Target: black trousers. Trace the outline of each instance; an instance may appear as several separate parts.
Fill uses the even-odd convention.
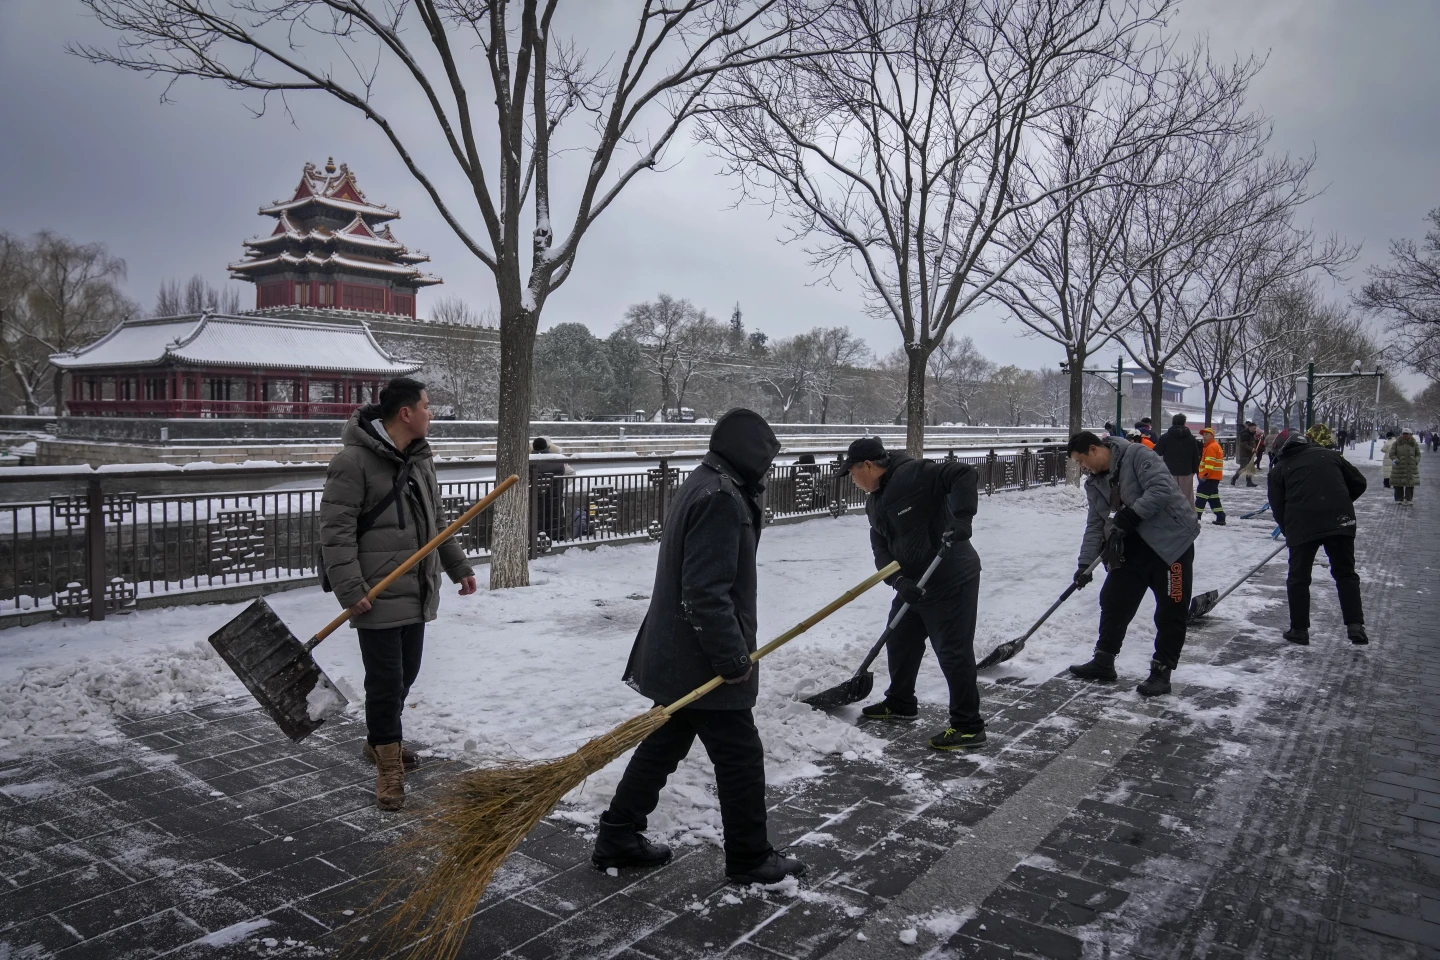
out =
[[[608,811],[611,822],[631,823],[643,831],[658,802],[660,789],[689,752],[697,735],[714,766],[724,835],[724,849],[728,870],[748,870],[762,863],[773,849],[768,840],[763,746],[751,710],[707,710],[690,707],[677,711],[670,720],[639,744],[629,762]]]
[[[1223,518],[1225,513],[1221,500],[1219,491],[1220,481],[1215,479],[1199,479],[1197,487],[1195,504],[1197,515],[1203,517],[1205,506],[1209,505],[1217,518]]]
[[[1154,593],[1156,605],[1154,620],[1156,629],[1154,660],[1172,669],[1176,668],[1185,641],[1188,613],[1192,593],[1194,545],[1172,564],[1167,564],[1137,535],[1126,537],[1124,561],[1121,566],[1107,573],[1100,595],[1101,612],[1096,650],[1114,656],[1120,652],[1129,626],[1147,592]]]
[[[962,733],[975,733],[984,730],[978,690],[974,646],[980,577],[976,576],[946,595],[927,598],[911,608],[892,632],[886,643],[890,680],[885,699],[897,709],[910,713],[918,709],[915,686],[928,637],[949,688],[949,723]],[[889,615],[892,619],[902,602],[896,597]]]
[[[1364,624],[1359,575],[1355,567],[1353,535],[1334,535],[1305,543],[1291,545],[1289,549],[1289,569],[1286,583],[1292,628],[1309,630],[1310,622],[1310,587],[1312,580],[1312,566],[1319,550],[1323,546],[1330,562],[1330,569],[1337,588],[1344,624]]]
[[[402,741],[401,716],[408,693],[420,670],[425,624],[421,622],[386,629],[357,629],[365,675],[365,705],[368,740],[373,746]]]
[[[1413,501],[1414,490],[1413,486],[1404,487],[1398,486],[1393,487],[1395,502],[1404,502]]]

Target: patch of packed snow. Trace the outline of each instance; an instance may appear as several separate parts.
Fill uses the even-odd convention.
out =
[[[271,926],[271,921],[263,918],[258,918],[236,923],[222,929],[217,930],[198,940],[197,944],[213,947],[221,947],[233,945],[247,939],[254,933]],[[276,942],[272,940],[266,940],[267,945],[272,945]]]
[[[471,759],[552,757],[569,751],[649,706],[619,679],[648,604],[658,545],[640,544],[571,552],[534,561],[531,587],[442,598],[440,617],[427,628],[424,661],[404,714],[406,736],[442,755]],[[0,751],[44,749],[50,739],[116,739],[115,716],[153,716],[226,696],[247,705],[249,694],[204,639],[243,609],[241,604],[146,610],[96,623],[60,621],[0,632]],[[826,715],[797,699],[849,677],[883,627],[892,594],[882,584],[760,663],[761,691],[755,714],[766,748],[766,778],[776,784],[813,776],[848,760],[881,758],[885,742],[854,724],[860,704]],[[1062,485],[984,497],[974,525],[974,544],[983,560],[976,654],[1021,634],[1071,581],[1084,523],[1083,492]],[[759,545],[761,642],[807,617],[873,571],[864,517],[846,516],[766,528]],[[1088,653],[1096,639],[1098,580],[1059,609],[1017,658],[985,674],[987,681],[1042,683]],[[720,825],[711,764],[698,746],[669,781],[649,832],[681,844],[719,843]],[[1264,519],[1217,528],[1206,523],[1197,546],[1195,591],[1219,587],[1274,545]],[[350,716],[362,713],[363,668],[353,632],[342,629],[315,650],[315,657],[337,688],[351,698]],[[335,614],[334,597],[313,588],[273,594],[267,600],[298,636],[308,636]],[[557,815],[587,831],[608,802],[628,758],[622,757],[572,793]],[[1217,638],[1264,606],[1283,601],[1283,591],[1247,585],[1228,598],[1210,616],[1222,629],[1193,632],[1190,643],[1201,656],[1209,634]],[[1123,676],[1143,677],[1151,654],[1150,602],[1139,612],[1117,665]],[[1187,671],[1182,661],[1177,682],[1253,689],[1267,679],[1237,667]],[[947,688],[932,656],[922,666],[918,694],[930,704],[944,704]],[[1236,494],[1226,487],[1227,509],[1259,507],[1264,491]],[[884,656],[875,663],[877,698],[886,688]],[[1117,710],[1134,694],[1116,685]],[[983,756],[956,772],[984,769]]]

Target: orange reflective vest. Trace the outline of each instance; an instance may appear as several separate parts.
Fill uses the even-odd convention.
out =
[[[1218,480],[1223,479],[1224,454],[1223,449],[1219,442],[1212,439],[1204,447],[1199,467],[1199,478],[1203,480]]]
[[[1155,443],[1147,436],[1142,434],[1140,440],[1142,444],[1153,451],[1155,448]]]

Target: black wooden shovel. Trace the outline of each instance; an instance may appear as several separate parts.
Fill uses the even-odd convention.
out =
[[[986,668],[1010,660],[1023,649],[1027,641],[1070,596],[1079,588],[1073,580],[1060,596],[1030,628],[1025,634],[1015,639],[1002,643],[976,665],[977,670]],[[1103,557],[1097,557],[1085,570],[1085,574],[1092,574],[1102,561]]]

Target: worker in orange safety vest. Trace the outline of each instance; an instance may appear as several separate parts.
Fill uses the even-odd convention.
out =
[[[1225,513],[1219,494],[1220,483],[1223,478],[1224,454],[1222,446],[1216,441],[1214,429],[1207,425],[1201,432],[1203,445],[1198,475],[1199,479],[1197,487],[1195,505],[1198,518],[1202,518],[1206,505],[1210,506],[1215,516],[1214,525],[1226,525]]]

